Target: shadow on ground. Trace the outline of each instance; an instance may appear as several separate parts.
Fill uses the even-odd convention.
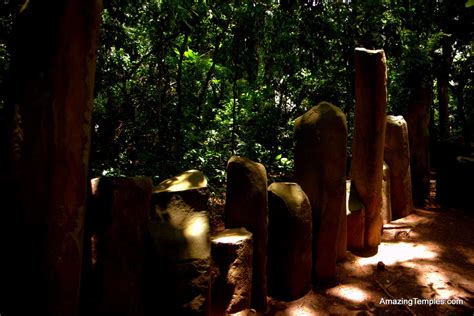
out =
[[[384,240],[375,255],[370,257],[362,257],[349,253],[347,260],[339,263],[337,269],[339,280],[339,285],[323,290],[313,290],[301,299],[291,302],[270,301],[270,310],[266,315],[314,315],[337,314],[374,315],[385,314],[391,315],[416,314],[420,315],[459,314],[473,315],[474,307],[474,224],[474,214],[466,211],[440,209],[432,206],[428,209],[416,209],[414,213],[392,223],[404,228],[399,230],[384,230]],[[442,304],[422,305],[413,299],[457,300],[452,305]],[[400,304],[382,304],[388,299],[406,299]]]

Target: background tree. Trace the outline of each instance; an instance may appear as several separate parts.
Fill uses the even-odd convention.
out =
[[[288,178],[292,171],[292,120],[323,99],[342,107],[348,118],[350,138],[354,111],[354,70],[353,53],[355,47],[383,48],[388,58],[389,74],[389,113],[405,114],[410,98],[421,83],[433,87],[434,103],[444,105],[432,109],[432,139],[449,124],[453,136],[462,135],[468,140],[472,127],[472,53],[472,8],[466,8],[463,1],[405,1],[381,0],[333,1],[220,1],[181,1],[161,0],[132,3],[121,0],[112,0],[105,3],[102,19],[93,120],[93,147],[91,159],[91,175],[112,174],[130,175],[145,174],[155,177],[156,181],[190,168],[201,168],[209,177],[215,190],[223,184],[226,160],[233,153],[264,162],[273,177]],[[1,65],[8,65],[8,56],[5,52]],[[446,92],[438,97],[438,90]]]

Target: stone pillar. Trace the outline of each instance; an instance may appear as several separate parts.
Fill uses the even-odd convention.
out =
[[[77,316],[79,309],[83,247],[83,234],[91,141],[91,126],[95,76],[97,43],[100,36],[102,1],[90,0],[65,0],[61,1],[27,1],[20,6],[1,7],[5,17],[9,9],[16,11],[8,42],[8,70],[2,78],[2,96],[0,120],[0,198],[2,202],[0,220],[0,246],[3,255],[2,268],[0,274],[1,314],[30,315]]]
[[[336,248],[336,257],[338,261],[342,261],[346,259],[347,257],[347,226],[346,203],[344,203],[341,208],[341,212],[339,224],[337,241]],[[347,198],[346,196],[345,199]]]
[[[234,156],[229,159],[227,166],[227,187],[225,211],[225,222],[226,228],[235,228],[244,227],[253,234],[253,245],[254,249],[253,258],[253,267],[252,300],[251,306],[259,312],[265,312],[267,308],[267,250],[268,228],[268,208],[267,179],[265,167],[261,163],[256,163],[246,158]]]
[[[147,309],[151,314],[176,315],[205,315],[209,307],[210,285],[210,228],[208,210],[208,200],[209,194],[206,177],[198,170],[189,170],[162,182],[155,188],[152,198],[154,209],[148,222],[149,239],[147,272]]]
[[[306,195],[299,185],[295,183],[286,182],[271,184],[268,189],[269,193],[268,266],[268,287],[269,295],[278,299],[290,301],[304,296],[311,288],[312,248],[312,212],[310,203]]]
[[[144,242],[146,222],[151,204],[152,181],[148,178],[137,178],[102,177],[92,181],[92,194],[96,201],[95,208],[97,246],[96,270],[99,279],[97,283],[103,291],[101,300],[98,307],[100,314],[144,315],[143,296]]]
[[[350,250],[360,250],[364,248],[364,238],[365,216],[365,208],[359,198],[357,194],[351,187],[351,181],[347,179],[346,184],[346,203],[347,225],[347,248]]]
[[[391,172],[388,164],[384,162],[383,165],[383,170],[382,193],[382,211],[381,211],[383,222],[384,224],[389,223],[391,222],[392,218],[391,195],[391,185],[390,172]]]
[[[385,130],[386,126],[387,88],[386,84],[387,76],[385,55],[383,50],[369,50],[361,48],[355,48],[355,66],[356,70],[355,87],[356,108],[352,151],[351,174],[352,184],[365,207],[365,229],[364,248],[375,248],[380,244],[383,223],[381,215],[382,199],[381,193]]]
[[[433,85],[432,81],[421,81],[414,85],[414,89],[411,93],[405,117],[408,129],[411,167],[411,173],[413,193],[413,201],[416,206],[424,206],[425,200],[429,197],[430,187],[430,138],[429,134],[430,116],[430,109],[433,99],[432,89]]]
[[[336,245],[340,218],[342,214],[341,210],[345,201],[345,177],[347,130],[346,118],[340,109],[326,102],[321,102],[318,106],[314,107],[295,120],[295,179],[308,196],[312,208],[313,216],[313,281],[322,283],[334,280],[336,271]]]
[[[394,116],[388,115],[387,121],[385,141],[384,158],[390,169],[391,211],[392,209],[393,219],[397,219],[409,215],[414,210],[412,192],[410,164],[409,134],[406,122],[402,116]]]
[[[223,315],[249,311],[250,309],[252,286],[252,256],[253,252],[252,241],[252,234],[244,228],[236,228],[222,231],[211,238],[212,274],[211,311],[211,315]]]

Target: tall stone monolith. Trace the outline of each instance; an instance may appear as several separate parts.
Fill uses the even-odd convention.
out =
[[[322,102],[295,120],[295,179],[308,196],[313,211],[313,282],[323,283],[335,280],[336,268],[336,248],[339,225],[342,214],[341,210],[345,202],[345,177],[347,130],[346,118],[343,112],[335,106],[326,102]]]
[[[147,249],[146,279],[147,283],[147,309],[150,314],[177,315],[205,315],[209,309],[211,252],[210,245],[210,229],[208,209],[209,192],[206,178],[199,170],[189,170],[162,182],[156,187],[152,195],[153,209],[148,222],[149,242]]]
[[[0,271],[0,310],[2,315],[19,315],[78,316],[79,310],[82,266],[84,221],[91,146],[91,134],[97,47],[100,31],[102,1],[65,0],[60,2],[48,1],[39,3],[32,1],[17,3],[10,2],[2,7],[2,19],[15,10],[15,17],[10,19],[8,47],[8,74],[3,69],[7,65],[2,57],[2,93],[0,111],[0,198],[2,202],[0,214],[0,248],[2,252],[2,267]],[[2,55],[6,48],[2,38]]]
[[[260,312],[265,312],[267,308],[267,250],[268,228],[268,208],[267,177],[265,168],[262,164],[254,162],[246,158],[234,156],[229,159],[227,166],[227,185],[225,211],[225,224],[226,228],[237,228],[244,227],[253,234],[253,244],[254,248],[253,259],[252,307]]]
[[[144,315],[144,300],[143,285],[145,257],[144,252],[145,229],[151,203],[152,185],[151,179],[138,177],[134,178],[102,177],[92,181],[92,194],[95,200],[94,214],[95,220],[96,246],[96,270],[97,284],[101,291],[97,308],[99,314],[110,315]]]
[[[391,206],[392,216],[394,220],[409,215],[414,209],[413,204],[410,165],[409,133],[406,122],[402,116],[396,116],[388,115],[385,138],[384,160],[389,165],[390,171],[390,186]]]
[[[268,262],[268,289],[269,295],[275,298],[289,301],[297,299],[303,296],[311,289],[312,255],[312,212],[310,203],[305,193],[298,184],[289,182],[275,182],[268,187],[269,195]]]
[[[364,247],[368,249],[377,247],[381,241],[381,234],[383,223],[381,215],[382,199],[382,174],[386,120],[387,94],[387,75],[385,55],[383,50],[369,50],[362,48],[356,48],[355,53],[355,96],[356,102],[354,132],[353,136],[351,170],[350,174],[353,186],[365,207],[365,228]]]

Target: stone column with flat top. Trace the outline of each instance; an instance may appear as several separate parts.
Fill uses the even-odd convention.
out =
[[[252,286],[252,257],[253,253],[252,240],[252,234],[244,228],[235,228],[222,231],[211,237],[211,250],[212,262],[211,273],[212,277],[211,306],[211,315],[223,315],[239,313],[248,313],[250,309]]]
[[[382,175],[386,121],[387,93],[387,74],[385,54],[383,50],[369,50],[362,48],[356,48],[355,53],[355,119],[352,150],[351,170],[350,174],[353,186],[365,208],[365,225],[364,248],[375,248],[380,244],[383,221],[381,216],[382,200]]]

